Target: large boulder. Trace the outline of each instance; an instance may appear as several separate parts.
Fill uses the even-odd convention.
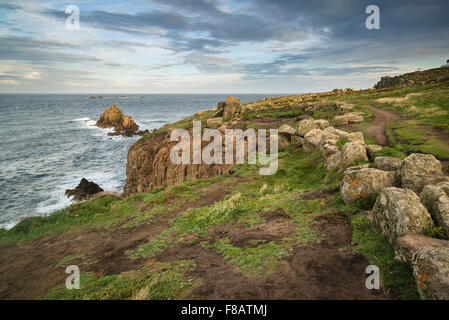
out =
[[[138,132],[139,127],[132,118],[123,114],[122,110],[115,105],[111,105],[113,106],[106,108],[96,125],[101,128],[114,128],[115,132],[110,135],[120,135],[131,136],[139,133]]]
[[[343,167],[347,167],[353,164],[354,162],[359,161],[368,161],[368,159],[365,146],[361,143],[349,142],[344,145],[342,151],[341,164]]]
[[[447,194],[442,186],[426,185],[420,195],[420,199],[423,204],[428,210],[432,217],[435,223],[439,226],[443,228],[449,233],[449,195]]]
[[[426,208],[422,205],[418,196],[412,190],[390,187],[382,190],[377,199],[373,209],[373,224],[376,230],[385,235],[392,244],[399,238],[411,233],[421,234],[432,228],[433,224],[431,217]],[[393,172],[387,172],[391,174]]]
[[[304,137],[309,132],[315,129],[319,129],[319,126],[315,124],[313,119],[303,119],[298,123],[298,127],[297,132],[299,136]]]
[[[333,154],[326,159],[325,168],[328,170],[339,167],[341,163],[341,151],[336,152],[338,153]]]
[[[212,117],[214,118],[223,117],[224,111],[225,105],[226,107],[226,102],[224,101],[220,101],[217,105],[216,110],[217,110],[215,114]]]
[[[224,108],[223,116],[223,120],[228,122],[234,119],[235,115],[240,112],[241,108],[240,101],[240,99],[235,97],[227,97],[226,100]]]
[[[66,189],[65,193],[67,197],[73,197],[74,200],[79,201],[86,200],[90,198],[94,195],[104,191],[99,185],[95,183],[84,178],[82,178],[78,186],[74,189]]]
[[[283,135],[289,138],[294,135],[296,134],[296,130],[290,126],[286,124],[283,124],[278,130],[279,134]]]
[[[354,110],[355,108],[356,107],[352,104],[342,104],[344,105],[339,105],[337,108],[339,112],[344,114]]]
[[[356,142],[358,143],[365,144],[364,137],[362,132],[351,132],[353,133],[348,133],[346,137],[346,140],[348,140],[352,142]]]
[[[219,128],[223,123],[223,118],[209,118],[211,119],[207,119],[207,127],[210,128]]]
[[[400,170],[402,164],[402,160],[397,158],[389,157],[376,157],[374,161],[374,164],[378,169],[386,171],[393,171]]]
[[[378,170],[379,169],[361,167],[357,169],[349,168],[344,172],[344,178],[341,187],[341,193],[343,201],[347,204],[353,203],[359,199],[367,197],[367,196],[379,194],[385,188],[396,186],[396,178],[394,173]]]
[[[320,143],[320,150],[323,155],[324,158],[327,159],[332,155],[340,151],[340,149],[337,144],[337,143],[340,139],[341,138],[337,135],[329,132],[323,132],[322,137]]]
[[[307,150],[311,150],[318,149],[320,148],[320,144],[323,133],[324,132],[320,129],[315,129],[313,130],[308,132],[304,137],[305,144],[304,147]]]
[[[417,287],[423,299],[430,299],[449,300],[449,241],[430,238],[422,235],[410,234],[398,239],[395,246],[396,257],[401,260],[411,265],[413,269],[414,276],[417,282]]]
[[[437,184],[444,181],[449,181],[449,178],[443,175],[441,162],[432,155],[416,153],[411,155],[404,159],[401,168],[402,183],[403,187],[413,190],[418,194],[420,194],[426,184]]]
[[[328,127],[330,126],[329,121],[321,119],[317,120],[314,120],[313,123],[317,126],[322,130],[323,130]]]
[[[338,115],[334,117],[333,122],[333,123],[335,126],[346,125],[353,123],[357,123],[365,121],[362,115],[356,112],[350,112],[352,113],[347,113],[343,115]]]

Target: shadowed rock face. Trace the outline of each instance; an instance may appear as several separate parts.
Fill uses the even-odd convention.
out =
[[[91,196],[104,191],[99,185],[91,181],[86,180],[88,179],[83,178],[80,182],[80,184],[74,189],[66,189],[65,194],[69,197],[73,196],[75,201],[80,201],[85,200],[90,198]]]
[[[124,115],[121,109],[114,105],[107,108],[102,115],[96,125],[101,128],[114,128],[116,132],[111,135],[120,135],[131,136],[137,134],[139,127],[134,121],[131,117]]]
[[[140,140],[132,145],[128,152],[126,173],[127,177],[124,193],[128,195],[143,192],[147,192],[157,188],[161,188],[178,184],[188,179],[200,178],[205,179],[229,173],[234,165],[218,164],[213,164],[209,165],[202,162],[201,164],[175,164],[171,161],[170,154],[171,149],[179,142],[170,142],[170,133],[162,133],[152,135],[144,141]],[[191,139],[190,151],[191,151],[190,159],[193,160],[193,139]],[[202,142],[202,149],[209,143],[207,142]],[[191,136],[191,129],[189,131]]]

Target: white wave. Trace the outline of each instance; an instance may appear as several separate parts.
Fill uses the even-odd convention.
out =
[[[72,121],[74,122],[87,121],[91,120],[91,118],[87,117],[83,118],[79,118],[71,120]]]

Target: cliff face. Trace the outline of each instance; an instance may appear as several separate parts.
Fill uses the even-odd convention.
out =
[[[170,137],[169,133],[159,133],[141,139],[130,147],[127,158],[127,166],[126,170],[127,176],[126,184],[124,190],[125,194],[129,195],[134,193],[147,192],[156,189],[178,184],[188,179],[199,178],[209,178],[229,173],[233,165],[219,165],[215,164],[209,165],[203,163],[198,165],[190,164],[185,165],[183,164],[177,165],[172,162],[170,158],[170,151],[177,142],[170,142]],[[193,159],[192,148],[193,141],[191,141],[191,159]],[[202,148],[209,143],[202,142]]]
[[[393,77],[388,76],[382,77],[380,81],[373,87],[377,89],[390,88],[418,84],[423,84],[440,82],[449,80],[449,68],[437,68],[423,71],[419,71],[405,74]]]

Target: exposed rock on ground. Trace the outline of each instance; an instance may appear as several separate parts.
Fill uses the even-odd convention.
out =
[[[315,124],[313,119],[303,119],[305,120],[301,120],[298,124],[298,127],[297,132],[299,136],[303,137],[309,132],[315,129],[319,129],[319,125]]]
[[[364,120],[363,116],[356,112],[351,112],[353,113],[347,113],[343,115],[337,116],[335,116],[333,120],[333,124],[336,126],[347,125],[352,123],[356,123],[363,122]]]
[[[439,226],[444,228],[449,233],[449,197],[442,186],[426,185],[423,190],[420,196],[420,199],[423,204],[428,210],[432,217],[435,223]]]
[[[99,193],[104,191],[99,185],[91,181],[86,180],[88,179],[83,178],[75,189],[67,189],[65,192],[66,196],[70,197],[73,196],[75,201],[80,201],[89,199],[92,196]]]
[[[236,114],[240,112],[241,108],[240,101],[240,99],[235,97],[227,97],[224,107],[223,116],[223,120],[226,122],[233,120]]]
[[[422,234],[433,226],[431,217],[426,208],[422,205],[418,196],[411,190],[392,187],[383,189],[380,193],[373,208],[373,225],[377,231],[383,234],[393,243],[400,237],[404,236],[411,233]]]
[[[390,187],[394,187],[396,184],[396,178],[394,172],[387,172],[372,168],[362,168],[357,170],[353,168],[350,168],[345,171],[341,189],[342,200],[347,204],[353,203],[357,200],[372,195],[376,195],[384,189]]]
[[[316,129],[309,131],[304,137],[305,143],[304,147],[306,150],[310,150],[319,149],[323,132],[321,129]]]
[[[219,128],[223,123],[223,118],[209,118],[211,119],[207,119],[207,127],[212,128]]]
[[[290,126],[286,124],[284,124],[278,129],[279,134],[283,135],[289,138],[292,136],[294,136],[296,134],[296,130]]]
[[[400,170],[402,164],[402,160],[397,158],[389,157],[376,157],[374,161],[374,163],[375,167],[381,170],[388,171],[393,171]]]
[[[396,257],[412,266],[418,289],[423,299],[449,299],[449,241],[435,239],[415,234],[410,234],[398,239],[395,247]]]
[[[357,161],[368,161],[368,159],[365,146],[363,144],[354,142],[350,142],[345,144],[342,150],[341,163],[342,167],[347,167]]]
[[[437,183],[449,180],[443,173],[441,162],[432,155],[415,153],[409,156],[403,161],[401,169],[402,182],[402,186],[412,190],[419,194],[421,193],[425,185],[432,184],[437,184]]]

